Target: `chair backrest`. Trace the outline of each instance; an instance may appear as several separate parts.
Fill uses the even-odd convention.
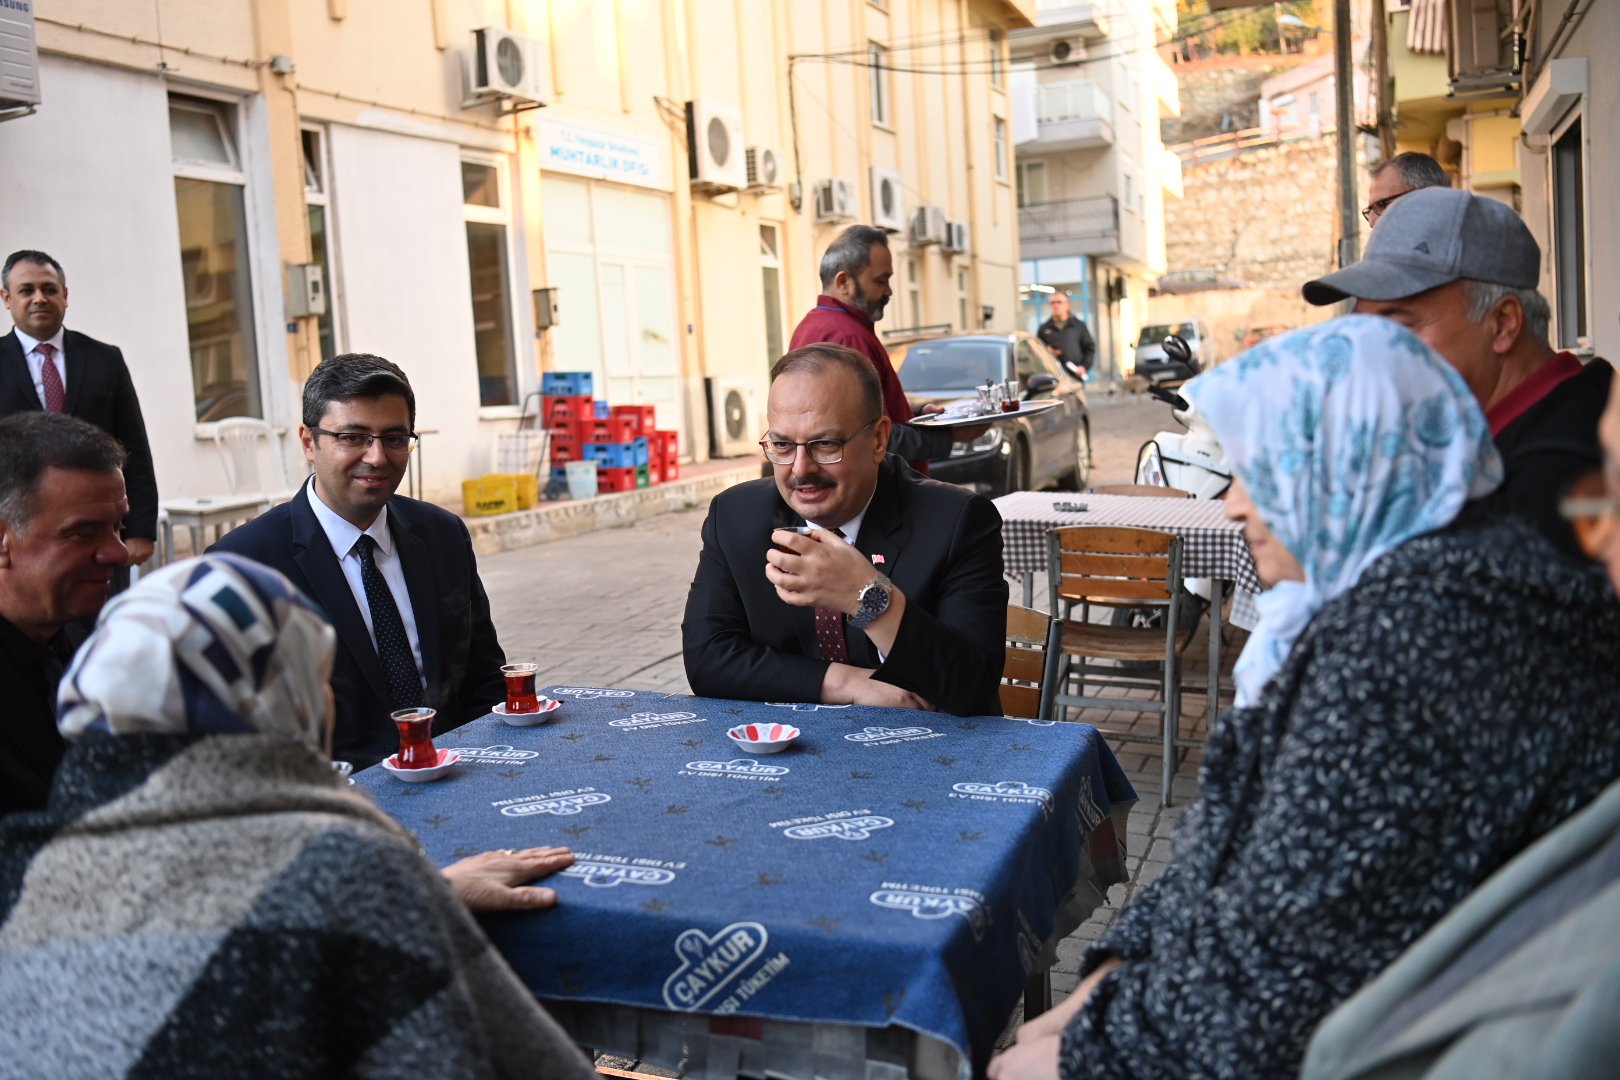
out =
[[[1073,526],[1053,529],[1047,533],[1048,572],[1052,611],[1058,611],[1061,601],[1085,601],[1114,605],[1166,605],[1180,592],[1182,540],[1176,534],[1159,530],[1118,526]]]
[[[1172,498],[1191,498],[1190,493],[1181,489],[1141,484],[1114,484],[1096,486],[1090,489],[1095,494]]]
[[[1000,692],[1000,701],[1004,716],[1039,719],[1047,656],[1046,650],[1051,620],[1046,613],[1016,605],[1009,605],[1007,613],[1006,653]]]
[[[263,420],[237,417],[216,422],[214,436],[226,476],[229,494],[287,491],[289,484],[279,439],[273,427]],[[260,471],[260,443],[262,439],[268,449],[269,468],[267,475]]]

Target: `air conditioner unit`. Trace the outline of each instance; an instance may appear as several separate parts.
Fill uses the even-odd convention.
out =
[[[896,170],[880,166],[871,166],[870,173],[872,208],[872,224],[889,233],[899,233],[904,231],[905,221],[900,173]]]
[[[17,115],[24,115],[41,102],[37,43],[35,35],[35,17],[30,4],[0,4],[0,119],[7,119],[6,113],[15,111]]]
[[[922,246],[945,243],[947,239],[947,220],[943,210],[934,206],[923,206],[912,216],[910,238],[912,246]]]
[[[469,69],[469,95],[476,99],[504,99],[543,105],[552,95],[551,79],[546,51],[539,42],[495,27],[473,30]]]
[[[857,198],[853,182],[843,178],[833,177],[816,183],[814,191],[815,219],[817,223],[853,221],[857,214]]]
[[[775,148],[763,146],[751,146],[745,151],[747,190],[757,192],[774,191],[780,189],[780,156]]]
[[[711,377],[706,380],[708,386],[712,455],[718,457],[738,457],[758,453],[758,441],[762,434],[757,403],[758,379],[746,377]]]
[[[720,192],[740,190],[749,184],[743,139],[741,107],[713,101],[695,100],[688,102],[686,108],[689,173],[693,188]]]
[[[1057,40],[1051,44],[1049,52],[1050,61],[1054,65],[1061,65],[1065,66],[1079,63],[1085,55],[1085,49],[1083,44],[1077,41],[1065,40]]]
[[[969,240],[968,223],[964,221],[953,220],[947,222],[946,231],[946,238],[943,245],[943,251],[952,254],[967,254],[969,250]]]

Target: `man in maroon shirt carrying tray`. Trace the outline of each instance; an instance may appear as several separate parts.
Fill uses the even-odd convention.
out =
[[[820,263],[821,296],[793,333],[789,351],[820,342],[846,346],[870,359],[879,376],[885,415],[893,422],[887,449],[926,475],[928,460],[948,456],[953,442],[971,442],[988,430],[988,424],[936,429],[917,428],[910,424],[914,414],[886,350],[873,328],[892,294],[893,263],[885,231],[871,226],[855,225],[843,231],[826,251]]]
[[[1580,556],[1573,533],[1558,511],[1559,497],[1575,478],[1602,465],[1596,427],[1608,396],[1614,369],[1600,357],[1583,364],[1573,353],[1553,351],[1548,342],[1549,306],[1536,289],[1541,263],[1539,246],[1515,211],[1500,202],[1452,189],[1428,188],[1407,193],[1389,207],[1371,237],[1362,261],[1304,285],[1304,299],[1319,306],[1354,297],[1356,312],[1390,317],[1408,327],[1454,365],[1481,403],[1507,472],[1498,497],[1567,554]]]

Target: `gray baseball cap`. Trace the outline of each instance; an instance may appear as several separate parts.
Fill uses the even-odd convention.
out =
[[[1402,299],[1463,278],[1524,289],[1535,289],[1540,277],[1540,248],[1518,214],[1501,202],[1454,189],[1434,187],[1412,191],[1395,200],[1380,218],[1360,261],[1302,286],[1305,301],[1320,306],[1352,298],[1381,301]]]

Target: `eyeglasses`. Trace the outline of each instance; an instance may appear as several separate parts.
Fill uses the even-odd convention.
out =
[[[836,464],[842,461],[845,445],[857,437],[863,431],[873,426],[881,418],[875,418],[858,428],[856,435],[840,439],[819,439],[802,442],[768,438],[760,440],[759,444],[767,460],[774,465],[791,465],[795,462],[799,448],[804,447],[814,463],[824,465]]]
[[[1382,215],[1392,203],[1410,191],[1403,191],[1371,203],[1361,211],[1362,215],[1370,225],[1374,218]]]
[[[1603,473],[1595,471],[1579,477],[1571,486],[1559,505],[1560,515],[1569,521],[1580,549],[1590,558],[1601,559],[1616,538],[1617,523],[1620,519],[1620,497],[1610,491]]]
[[[309,428],[313,435],[324,435],[332,438],[341,449],[350,452],[367,452],[374,441],[380,442],[386,451],[393,453],[411,453],[415,448],[420,437],[414,432],[405,433],[393,432],[377,435],[363,432],[345,431],[337,432],[314,428]]]

